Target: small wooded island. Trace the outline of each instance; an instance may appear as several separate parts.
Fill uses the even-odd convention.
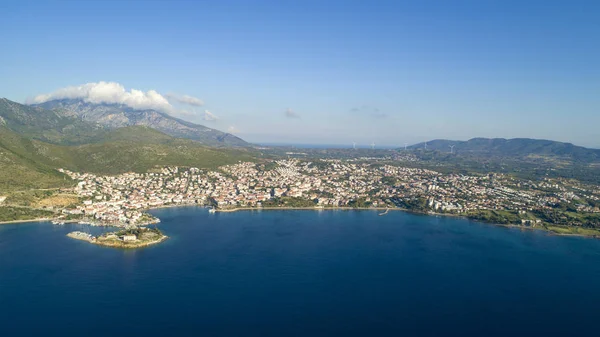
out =
[[[136,227],[130,227],[125,229],[114,232],[105,233],[98,236],[93,236],[88,233],[77,231],[68,233],[67,236],[99,245],[120,248],[137,248],[151,245],[159,243],[169,238],[156,228]]]

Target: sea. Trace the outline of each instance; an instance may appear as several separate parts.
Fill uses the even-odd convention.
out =
[[[541,231],[501,227],[462,219],[394,212],[379,217],[377,211],[287,210],[244,211],[210,214],[205,208],[183,207],[150,211],[163,221],[157,226],[170,238],[159,245],[132,250],[102,247],[65,237],[72,230],[85,230],[95,233],[108,230],[73,224],[58,226],[46,222],[0,225],[0,336],[414,336],[599,336],[598,318],[600,305],[600,239],[557,236]]]

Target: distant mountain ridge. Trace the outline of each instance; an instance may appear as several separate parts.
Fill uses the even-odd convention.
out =
[[[137,110],[122,104],[100,104],[88,103],[78,99],[63,99],[59,100],[53,100],[38,104],[32,106],[51,110],[62,116],[79,118],[84,121],[98,124],[109,129],[115,129],[130,126],[146,126],[157,130],[174,137],[195,140],[205,145],[221,147],[226,146],[242,147],[250,145],[243,140],[236,136],[201,125],[185,121],[156,110],[149,109]]]
[[[600,150],[587,148],[569,143],[547,140],[524,138],[505,139],[503,138],[474,138],[466,141],[458,141],[439,139],[417,144],[410,146],[411,149],[425,149],[425,143],[428,150],[435,150],[443,152],[450,152],[450,146],[453,146],[452,152],[459,154],[488,155],[510,157],[519,157],[536,155],[561,157],[584,161],[596,161],[600,160]]]

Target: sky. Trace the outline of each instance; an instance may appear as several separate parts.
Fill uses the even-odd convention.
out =
[[[187,120],[232,133],[248,141],[260,143],[366,144],[401,145],[442,138],[464,140],[476,137],[541,138],[600,148],[600,1],[509,0],[447,1],[311,1],[81,1],[6,1],[0,2],[0,96],[23,103],[78,93],[90,99],[117,99],[134,105],[157,108]]]

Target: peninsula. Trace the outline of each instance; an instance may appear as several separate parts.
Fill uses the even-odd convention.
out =
[[[169,238],[156,228],[138,227],[130,227],[119,231],[106,233],[98,236],[92,236],[91,234],[79,231],[70,232],[67,236],[72,238],[89,242],[97,245],[120,248],[136,248],[153,245],[161,242]]]

